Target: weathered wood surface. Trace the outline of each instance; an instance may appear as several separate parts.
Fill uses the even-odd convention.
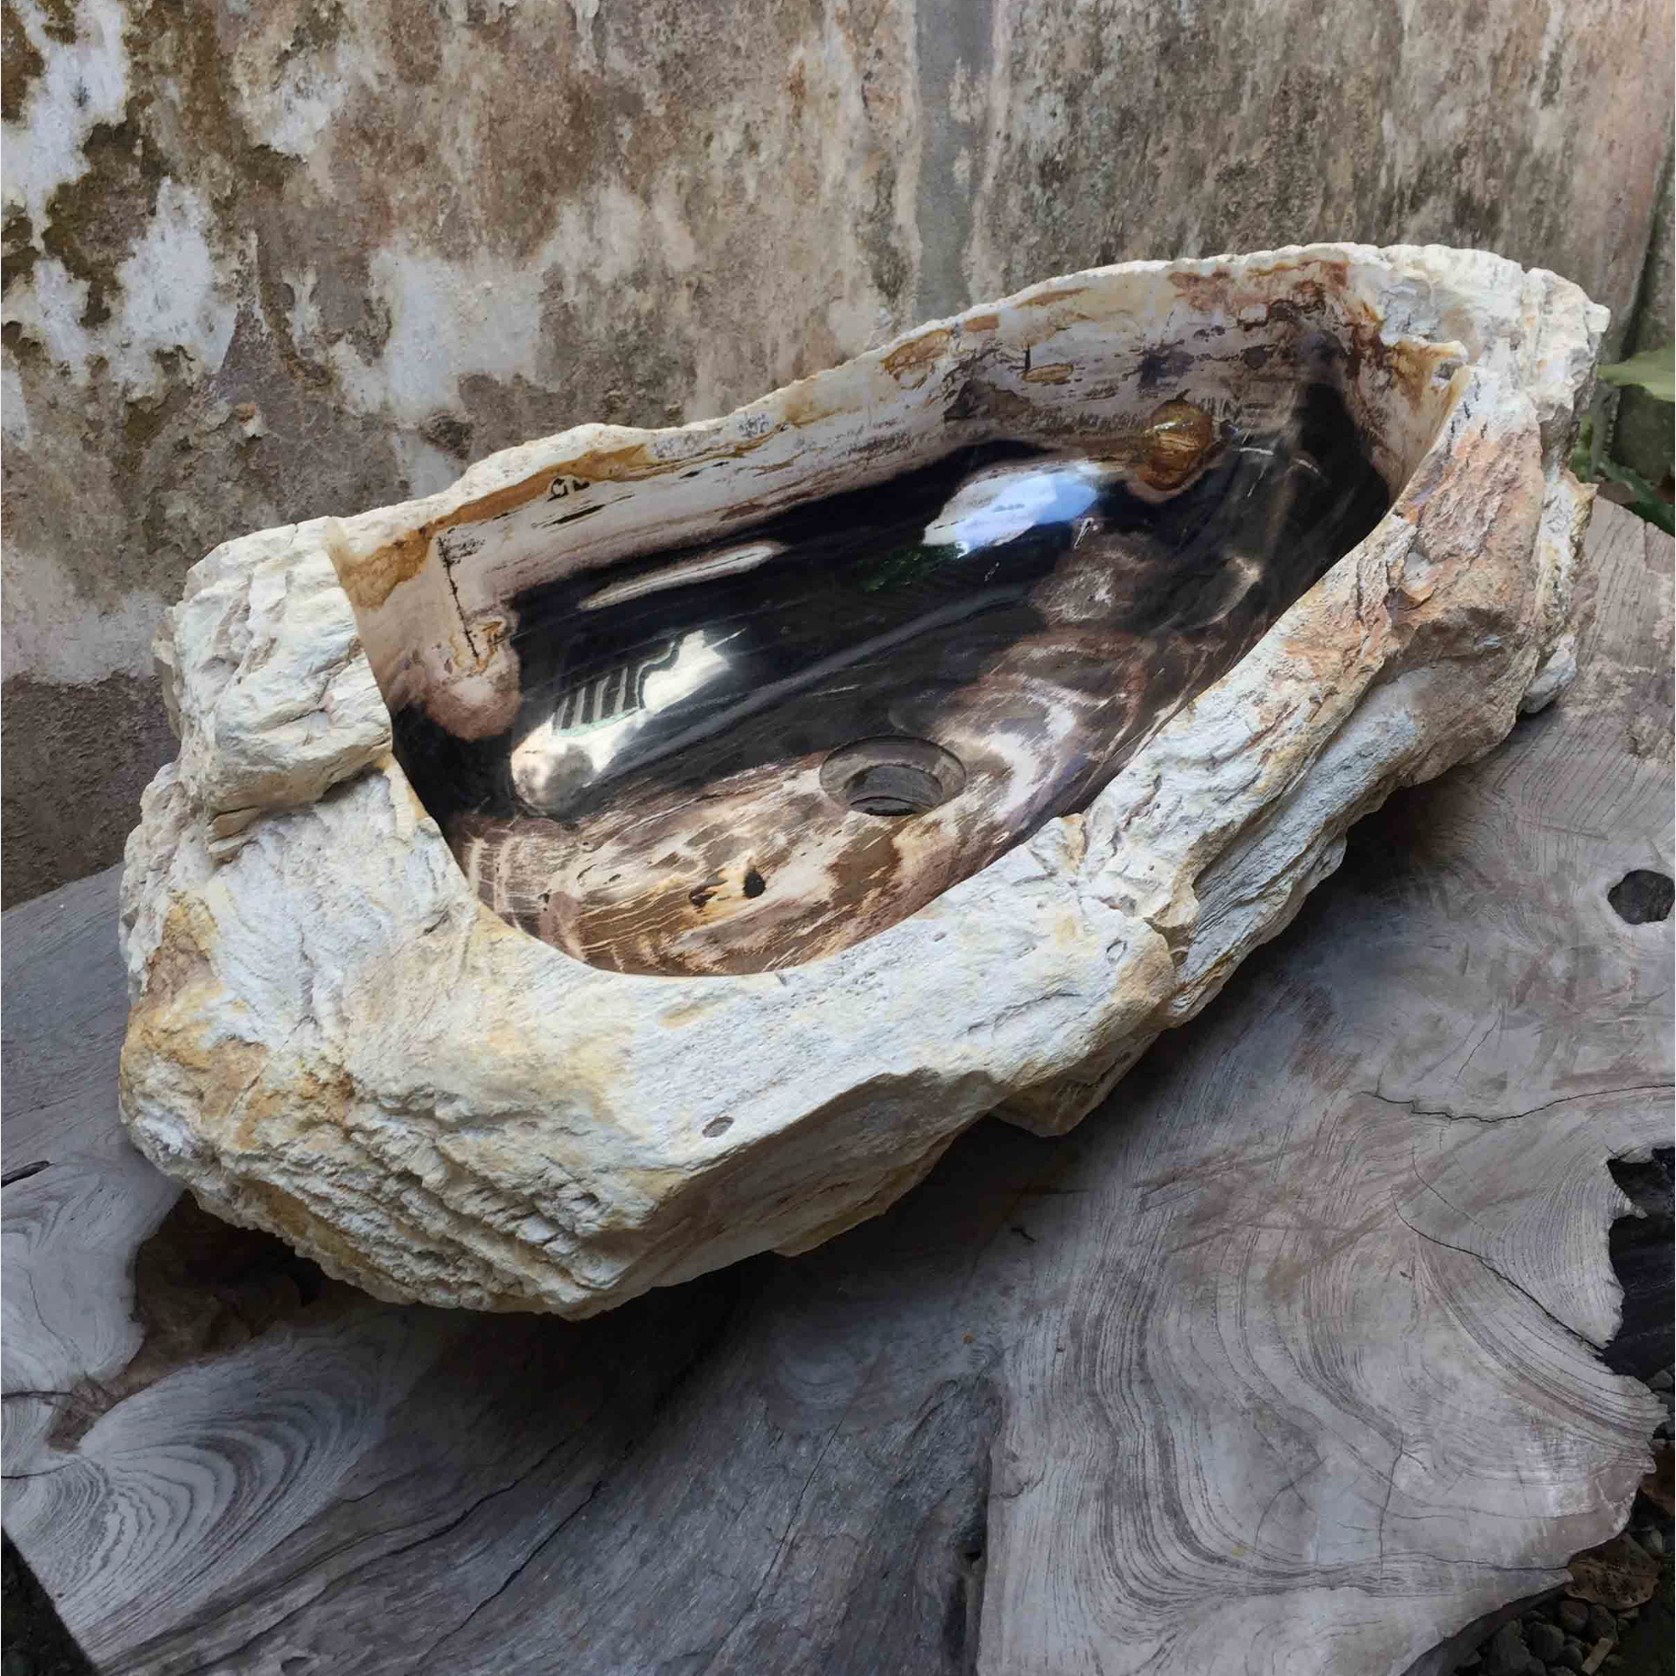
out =
[[[153,1673],[773,1673],[985,1672],[998,1676],[1402,1671],[1467,1621],[1561,1580],[1564,1559],[1622,1522],[1660,1409],[1596,1358],[1617,1317],[1605,1230],[1624,1205],[1604,1162],[1669,1139],[1671,923],[1625,924],[1606,891],[1633,867],[1670,872],[1669,541],[1605,506],[1590,535],[1601,595],[1574,692],[1482,763],[1400,798],[1356,832],[1345,867],[1195,1025],[1160,1043],[1100,1112],[1062,1142],[981,1124],[891,1213],[800,1259],[761,1258],[582,1324],[381,1306],[311,1275],[270,1241],[216,1229],[128,1150],[115,1123],[114,1078],[123,1004],[110,873],[6,915],[6,1165],[5,1228],[6,1526],[102,1670]]]

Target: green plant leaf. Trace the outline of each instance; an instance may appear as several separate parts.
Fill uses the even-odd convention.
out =
[[[1609,460],[1603,460],[1598,464],[1601,477],[1616,482],[1631,490],[1633,497],[1629,504],[1629,509],[1667,533],[1676,534],[1676,508],[1664,500],[1648,482],[1638,474]]]
[[[1597,371],[1601,380],[1614,386],[1639,388],[1657,400],[1669,403],[1676,402],[1676,346],[1667,345],[1643,351],[1625,361],[1601,366]]]
[[[1582,482],[1592,482],[1595,477],[1595,467],[1593,437],[1593,420],[1591,415],[1586,415],[1581,421],[1570,461],[1570,469]]]

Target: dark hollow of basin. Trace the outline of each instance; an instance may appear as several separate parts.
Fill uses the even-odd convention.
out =
[[[881,484],[810,501],[712,544],[665,549],[530,590],[511,601],[521,682],[518,716],[509,731],[473,742],[453,736],[412,706],[395,716],[397,756],[480,894],[509,921],[599,967],[664,974],[760,971],[829,954],[911,913],[1055,816],[1083,808],[1158,724],[1231,668],[1296,599],[1373,528],[1392,500],[1342,400],[1329,383],[1302,384],[1290,423],[1254,435],[1178,400],[1154,415],[1152,454],[1122,462],[1004,439],[971,446]]]

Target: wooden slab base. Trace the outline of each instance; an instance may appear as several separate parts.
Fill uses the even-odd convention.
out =
[[[126,1147],[114,1109],[124,991],[115,951],[115,874],[84,881],[6,915],[5,1526],[102,1672],[485,1676],[489,1673],[1087,1676],[1402,1672],[1468,1621],[1562,1581],[1564,1560],[1622,1523],[1660,1407],[1598,1360],[1619,1311],[1606,1228],[1626,1208],[1605,1161],[1669,1143],[1672,921],[1622,918],[1610,894],[1631,871],[1671,874],[1670,541],[1603,505],[1589,541],[1599,592],[1573,692],[1479,764],[1398,799],[1354,832],[1346,865],[1193,1026],[1164,1038],[1101,1110],[1061,1142],[981,1124],[892,1212],[799,1259],[760,1258],[581,1324],[381,1306],[321,1277],[274,1242],[214,1225]]]

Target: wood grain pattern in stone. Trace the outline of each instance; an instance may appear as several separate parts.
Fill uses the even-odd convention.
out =
[[[1164,403],[1147,427],[1135,461],[987,444],[892,481],[797,508],[716,546],[656,555],[536,590],[511,601],[522,701],[510,731],[483,740],[449,737],[414,706],[394,716],[397,757],[482,897],[511,923],[592,964],[633,972],[751,972],[815,958],[855,942],[915,910],[1054,816],[1083,808],[1149,732],[1232,665],[1385,512],[1391,493],[1360,451],[1353,420],[1331,385],[1308,385],[1285,432],[1253,437],[1185,402]]]
[[[110,873],[6,917],[8,1143],[50,1166],[6,1187],[6,1526],[103,1672],[137,1676],[405,1676],[422,1669],[500,1676],[758,1676],[1400,1676],[1463,1623],[1563,1580],[1565,1559],[1621,1524],[1662,1409],[1596,1356],[1617,1315],[1605,1227],[1626,1208],[1604,1161],[1669,1142],[1672,921],[1621,919],[1609,896],[1629,871],[1671,872],[1670,541],[1605,505],[1588,537],[1598,589],[1569,694],[1472,767],[1398,797],[1354,833],[1345,865],[1190,1029],[1168,1035],[1076,1135],[1056,1142],[981,1123],[890,1213],[794,1261],[764,1256],[584,1323],[379,1305],[335,1284],[249,1342],[162,1367],[72,1442],[47,1440],[66,1390],[117,1379],[134,1331],[121,1275],[174,1192],[123,1141],[110,1098],[121,1009]],[[150,1181],[154,1210],[112,1221]],[[158,1240],[201,1237],[178,1212]]]

